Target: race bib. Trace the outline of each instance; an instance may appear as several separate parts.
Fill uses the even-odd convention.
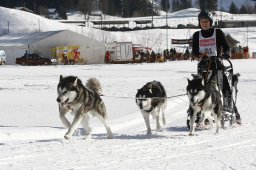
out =
[[[199,33],[199,52],[202,53],[207,53],[209,57],[210,56],[217,56],[217,51],[216,36],[216,31],[214,28],[214,32],[212,36],[208,38],[203,37],[201,31]]]

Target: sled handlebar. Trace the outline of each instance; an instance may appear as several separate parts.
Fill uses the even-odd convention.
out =
[[[227,59],[221,58],[222,64],[224,59],[226,61],[229,63],[229,66],[224,66],[224,65],[223,63],[224,69],[225,71],[233,69],[233,66],[231,61],[229,60],[231,59]]]

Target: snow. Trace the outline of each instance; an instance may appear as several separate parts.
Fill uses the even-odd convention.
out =
[[[16,33],[48,31],[52,31],[68,29],[91,38],[102,42],[125,41],[130,41],[136,44],[142,44],[143,46],[152,47],[153,51],[160,52],[167,48],[175,47],[177,51],[184,52],[187,47],[186,45],[175,45],[171,44],[171,39],[189,39],[197,29],[168,29],[167,31],[164,29],[154,29],[138,31],[122,32],[111,32],[94,29],[90,27],[84,27],[68,24],[61,23],[55,20],[51,20],[29,13],[22,11],[0,7],[0,35],[8,33]],[[241,46],[248,46],[251,52],[256,52],[256,41],[255,37],[256,27],[248,27],[248,29],[244,27],[245,28],[223,29],[224,33],[228,34],[228,33],[239,41]],[[197,25],[198,23],[197,16],[200,10],[193,8],[183,10],[172,13],[168,13],[168,26],[175,27],[179,24],[185,25],[190,24]],[[234,15],[223,12],[222,13],[217,11],[213,21],[221,20],[221,18],[224,20],[255,20],[256,16],[255,14],[249,15]],[[164,13],[162,16],[154,16],[154,26],[166,26],[166,17]],[[71,20],[84,20],[81,14],[77,12],[78,13],[69,13],[67,17]],[[125,18],[131,21],[129,26],[134,28],[134,23],[132,20],[145,19],[152,19],[152,17],[143,17],[139,18]],[[112,17],[113,20],[120,20],[120,17]],[[102,18],[111,19],[109,15]]]
[[[227,129],[221,129],[219,135],[214,135],[215,129],[196,131],[196,136],[191,137],[186,126],[186,112],[188,105],[188,98],[184,96],[168,99],[168,106],[165,114],[167,123],[162,133],[155,130],[155,121],[151,120],[151,124],[153,131],[151,137],[146,136],[146,126],[134,98],[138,88],[142,87],[147,81],[158,80],[163,84],[169,96],[184,94],[187,83],[191,73],[195,73],[197,63],[188,61],[178,61],[162,63],[144,64],[110,65],[40,66],[0,66],[0,96],[1,100],[0,147],[1,151],[0,158],[0,169],[178,169],[196,169],[200,170],[209,169],[215,170],[222,169],[256,169],[256,119],[255,112],[256,70],[255,66],[256,60],[250,59],[248,60],[233,60],[234,70],[241,74],[239,82],[239,91],[237,105],[241,114],[243,126],[237,127],[230,127],[226,124]],[[84,82],[90,77],[96,77],[102,83],[104,96],[102,98],[106,105],[110,125],[114,134],[114,139],[107,139],[105,129],[96,117],[90,120],[90,124],[93,130],[91,137],[84,138],[82,129],[68,141],[63,138],[67,131],[60,122],[58,115],[58,108],[56,100],[57,95],[56,90],[60,74],[65,76],[70,75],[78,76]]]
[[[197,63],[188,61],[176,61],[163,63],[114,65],[108,64],[63,66],[65,65],[49,66],[30,66],[6,65],[0,67],[0,118],[0,169],[76,169],[164,169],[181,170],[192,169],[203,170],[207,169],[214,170],[232,169],[247,170],[256,169],[256,118],[255,113],[256,107],[255,103],[256,97],[256,59],[232,60],[235,73],[239,72],[241,75],[238,86],[239,91],[237,105],[242,118],[242,126],[236,127],[230,127],[226,124],[226,129],[221,129],[219,135],[214,135],[215,129],[196,131],[196,136],[191,137],[186,126],[186,113],[188,105],[188,98],[184,96],[168,99],[168,106],[166,112],[166,125],[163,132],[155,131],[155,122],[151,118],[152,136],[146,136],[146,126],[134,98],[138,88],[150,81],[157,80],[163,84],[169,96],[184,94],[190,74],[196,72]],[[104,96],[102,98],[107,108],[110,126],[114,134],[113,139],[107,139],[105,129],[96,117],[90,120],[90,125],[93,129],[92,136],[88,137],[83,137],[84,131],[80,127],[76,134],[68,141],[63,138],[67,130],[63,126],[58,115],[57,95],[56,90],[60,75],[76,75],[84,82],[90,77],[96,77],[102,84]],[[0,7],[0,32],[6,31],[6,21],[12,21],[20,26],[10,24],[10,29],[12,33],[33,32],[38,29],[38,19],[41,31],[67,29],[90,36],[91,38],[110,41],[117,40],[134,41],[134,43],[141,43],[159,50],[165,48],[166,30],[155,30],[111,33],[89,28],[84,28],[63,24],[20,11]],[[248,31],[248,42],[251,51],[256,51],[255,27],[245,28],[223,29],[225,33],[229,33],[240,41],[242,45],[246,44]],[[168,37],[182,39],[197,30],[168,30]],[[195,23],[197,18],[176,17],[176,24],[189,21]],[[181,10],[180,15],[188,16],[185,12]],[[186,10],[192,13],[196,9]],[[169,16],[175,18],[174,13]]]

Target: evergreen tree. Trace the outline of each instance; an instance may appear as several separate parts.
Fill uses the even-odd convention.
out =
[[[88,0],[84,1],[85,0],[79,0],[78,4],[79,2],[79,9],[77,10],[80,10],[83,14],[88,15],[90,15],[92,11],[92,0]]]
[[[155,13],[153,14],[157,14],[153,10],[152,3],[147,0],[136,0],[138,1],[130,0],[123,0],[122,9],[123,9],[122,11],[123,17],[130,17],[147,16],[151,16],[152,14],[153,11]]]
[[[62,19],[67,19],[67,15],[66,12],[67,14],[67,9],[65,7],[61,6],[59,6],[59,7],[55,9],[58,11],[59,15],[61,18]]]
[[[179,0],[173,0],[172,3],[172,11],[175,11],[173,12],[180,10],[180,5]]]
[[[232,2],[229,8],[229,13],[236,14],[238,13],[238,9],[234,3],[235,2]]]
[[[37,12],[39,15],[47,16],[48,12],[48,8],[46,6],[40,5],[39,7],[38,5]]]
[[[248,13],[247,8],[243,5],[242,5],[239,11],[240,14],[247,14]]]
[[[255,9],[256,5],[256,4],[253,6],[247,6],[247,10],[248,14],[255,14],[256,12],[256,7]]]
[[[172,11],[176,11],[184,9],[191,8],[192,4],[191,0],[173,0],[172,3]]]
[[[125,17],[129,17],[130,13],[129,12],[131,0],[123,0],[122,3],[123,1],[122,7],[122,11],[121,16]]]
[[[145,16],[149,16],[153,14],[154,15],[157,13],[155,12],[154,12],[153,8],[152,3],[146,0],[147,1],[143,0],[142,3],[144,3],[145,6],[143,11],[143,8],[140,8],[139,12],[140,10],[144,17]],[[142,5],[143,7],[143,4]]]
[[[201,10],[205,10],[212,11],[217,10],[217,0],[198,0],[199,6]]]
[[[112,0],[112,3],[114,7],[115,11],[114,15],[115,13],[115,15],[118,14],[121,16],[122,12],[122,0]]]
[[[162,0],[161,3],[161,8],[162,10],[167,12],[168,10],[169,12],[170,8],[169,0]]]
[[[183,9],[191,8],[192,4],[191,0],[180,0],[181,5],[180,8]]]
[[[105,1],[101,0],[100,1],[102,13],[107,14],[111,11],[108,10],[111,9],[112,6],[110,4],[110,0],[103,0]]]

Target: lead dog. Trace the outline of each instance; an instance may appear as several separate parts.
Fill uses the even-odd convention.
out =
[[[147,129],[147,135],[151,135],[151,129],[150,125],[149,116],[152,115],[154,119],[155,117],[156,119],[156,127],[158,130],[162,130],[162,126],[165,125],[165,117],[164,112],[166,108],[167,104],[166,92],[163,86],[160,82],[156,81],[151,81],[153,82],[149,82],[140,89],[138,89],[136,96],[136,103],[138,106],[143,116]]]
[[[106,121],[107,114],[105,106],[100,96],[101,92],[101,86],[98,80],[94,78],[91,78],[87,81],[86,86],[83,85],[81,80],[76,77],[72,76],[62,77],[64,76],[60,75],[59,83],[57,89],[58,94],[57,101],[59,105],[59,116],[64,126],[68,128],[68,130],[64,137],[66,139],[70,139],[74,132],[77,128],[80,123],[81,123],[86,132],[86,135],[89,135],[91,133],[91,129],[89,126],[89,118],[92,116],[97,116],[104,125],[106,129],[108,138],[112,138],[112,133],[110,128]],[[74,118],[71,124],[65,116],[70,112],[74,117]]]
[[[189,135],[193,137],[195,130],[195,121],[197,113],[201,112],[202,116],[199,121],[199,123],[200,123],[204,122],[205,118],[210,118],[212,114],[216,123],[216,135],[219,131],[219,129],[221,125],[222,114],[223,110],[223,98],[221,90],[216,86],[211,85],[210,83],[204,84],[204,80],[201,78],[195,78],[191,80],[188,79],[187,92],[188,97],[190,102],[189,108],[190,112],[190,131]]]

